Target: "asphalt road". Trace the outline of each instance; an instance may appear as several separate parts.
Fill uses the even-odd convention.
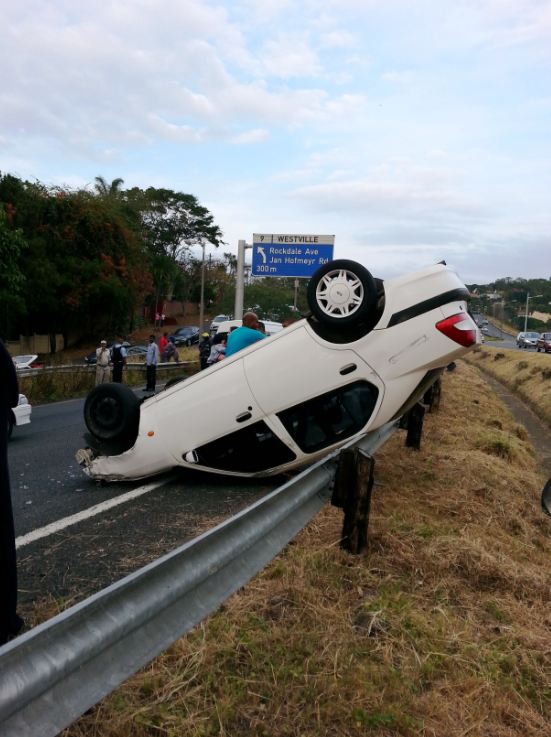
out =
[[[243,508],[281,483],[283,479],[246,480],[180,470],[168,476],[137,482],[100,485],[86,477],[74,459],[74,452],[83,445],[82,436],[85,430],[82,412],[84,400],[79,399],[34,407],[30,426],[15,427],[8,451],[17,542],[20,598],[23,614],[32,619],[32,607],[45,601],[77,601],[85,597],[178,546]],[[80,514],[83,518],[74,524],[69,517]],[[100,504],[99,510],[92,516],[90,510]],[[107,503],[123,501],[107,509]],[[135,490],[140,495],[128,498]]]

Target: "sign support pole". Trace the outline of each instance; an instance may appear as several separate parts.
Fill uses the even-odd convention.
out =
[[[235,295],[234,312],[234,319],[241,319],[243,315],[244,303],[244,281],[245,259],[245,249],[248,247],[245,240],[239,240],[238,243],[237,266]]]

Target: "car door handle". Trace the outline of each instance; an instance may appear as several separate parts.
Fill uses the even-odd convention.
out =
[[[352,363],[345,366],[340,369],[339,373],[344,376],[350,373],[351,373],[357,369],[357,365]]]
[[[252,417],[252,413],[248,411],[244,412],[243,412],[236,416],[236,421],[239,423],[243,422],[251,418]]]

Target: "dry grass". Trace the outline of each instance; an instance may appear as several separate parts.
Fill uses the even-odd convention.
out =
[[[549,736],[551,701],[550,524],[538,509],[541,484],[526,435],[474,369],[461,361],[455,373],[445,376],[440,413],[427,416],[422,451],[405,449],[401,432],[377,454],[369,549],[365,556],[353,557],[338,549],[342,512],[327,506],[278,558],[217,612],[67,730],[64,737],[235,736],[306,737],[359,735],[449,737]]]
[[[469,354],[466,360],[470,363],[477,366],[496,378],[521,397],[538,415],[542,419],[551,427],[551,358],[548,354],[526,351],[521,353],[517,350],[498,350],[487,348],[482,348]]]

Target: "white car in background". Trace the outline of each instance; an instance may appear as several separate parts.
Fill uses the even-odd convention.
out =
[[[467,308],[468,291],[455,272],[442,263],[385,282],[373,278],[368,269],[352,261],[338,259],[319,268],[308,284],[308,299],[311,315],[190,377],[140,402],[127,385],[105,384],[95,387],[86,398],[84,410],[88,445],[75,455],[89,477],[101,480],[140,479],[178,466],[225,474],[245,476],[273,475],[311,463],[338,447],[402,416],[418,401],[447,365],[479,343],[479,331]]]
[[[11,437],[14,426],[19,426],[29,424],[31,420],[32,407],[28,401],[27,397],[23,394],[19,394],[19,398],[18,405],[14,408],[10,409],[8,413],[8,438]]]
[[[209,331],[211,338],[215,334],[220,324],[227,321],[232,318],[228,315],[221,314],[214,317],[210,324]]]
[[[225,333],[227,334],[236,328],[242,326],[242,320],[230,320],[219,323],[215,334]],[[282,323],[267,320],[263,320],[266,336],[270,336],[280,332],[283,328]]]
[[[37,361],[39,355],[35,354],[27,354],[25,355],[19,355],[12,358],[12,359],[17,370],[19,370],[42,367],[42,364]]]

